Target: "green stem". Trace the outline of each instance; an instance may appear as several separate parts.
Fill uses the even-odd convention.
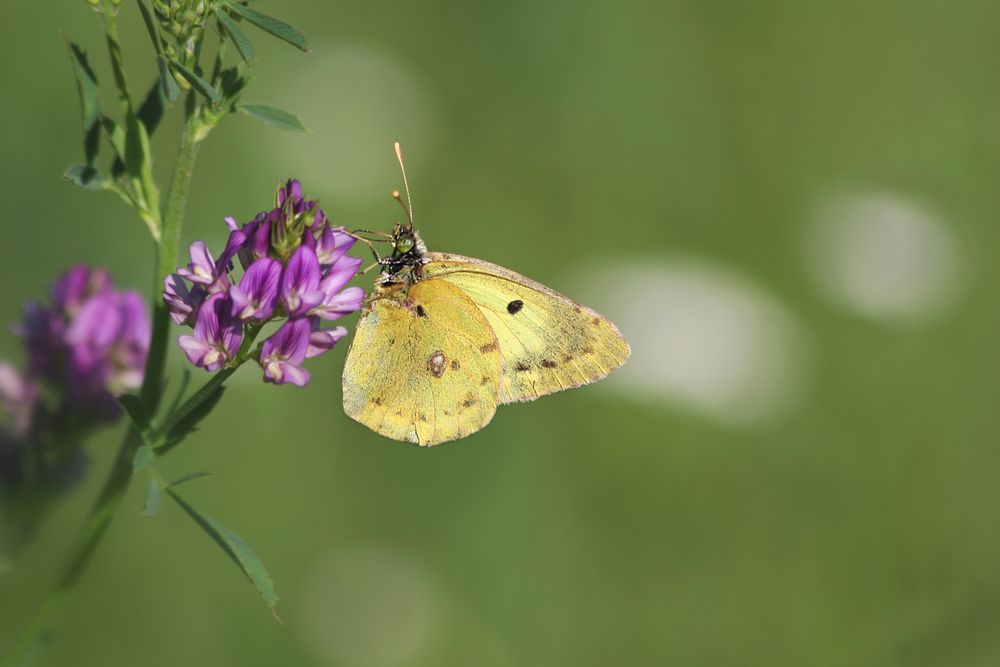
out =
[[[162,278],[174,270],[177,259],[181,224],[198,145],[193,139],[198,127],[191,112],[182,129],[174,175],[168,195],[163,228],[159,246],[156,282],[153,287],[153,332],[140,391],[140,398],[149,414],[155,414],[162,392],[162,383],[169,333],[169,314],[161,298]],[[142,443],[141,438],[135,428],[130,428],[123,441],[110,474],[87,520],[81,546],[66,573],[60,586],[67,589],[74,584],[118,508],[132,478],[132,462],[135,452]]]
[[[0,662],[3,667],[21,666],[38,646],[66,598],[69,590],[76,582],[106,530],[127,489],[128,483],[132,475],[131,457],[127,455],[140,445],[138,434],[134,429],[130,429],[113,465],[112,470],[87,520],[81,540],[63,576],[33,618],[30,624]]]
[[[251,358],[256,358],[257,352],[251,353],[252,344],[263,327],[263,324],[251,324],[246,333],[236,357],[229,365],[220,370],[196,392],[189,397],[180,407],[172,411],[157,429],[153,441],[160,441],[162,436],[169,436],[171,430],[199,408],[205,402],[213,398],[221,385],[240,367]],[[157,449],[157,454],[162,456],[175,447],[180,441],[172,443],[168,442]]]
[[[65,598],[65,591],[59,588],[48,597],[32,619],[29,627],[24,631],[8,653],[0,657],[0,666],[5,667],[22,667],[30,663],[40,648],[41,640],[45,638],[48,628],[57,614]]]
[[[162,302],[162,279],[176,267],[182,220],[199,143],[198,139],[197,104],[192,101],[187,106],[186,120],[182,130],[172,182],[167,196],[162,234],[159,243],[157,261],[157,279],[153,287],[153,334],[146,363],[140,397],[150,414],[155,413],[162,391],[162,381],[169,335],[169,314]],[[80,541],[63,576],[20,639],[0,661],[0,666],[20,665],[44,634],[67,594],[86,567],[121,504],[133,475],[132,462],[136,451],[143,443],[135,428],[130,428],[121,445],[108,477],[85,523]],[[109,35],[109,47],[118,42]],[[127,100],[127,92],[121,95]]]
[[[38,644],[73,586],[85,568],[119,507],[133,476],[133,461],[136,451],[142,444],[142,439],[136,429],[130,427],[116,458],[111,471],[87,520],[80,543],[61,580],[33,619],[31,624],[8,654],[0,658],[0,667],[12,667],[22,665],[25,659]],[[251,328],[246,334],[236,359],[228,366],[219,371],[180,406],[167,417],[159,431],[166,433],[214,395],[220,386],[247,361],[255,356],[251,351],[252,345],[262,327],[257,326]],[[178,443],[159,449],[159,454],[163,454]]]
[[[241,360],[237,365],[221,369],[207,382],[175,411],[167,417],[161,427],[156,430],[158,434],[167,435],[179,423],[198,408],[201,404],[212,397],[225,380],[231,376],[245,360]],[[157,449],[158,455],[163,455],[177,443],[168,443]]]
[[[200,143],[197,135],[199,131],[198,108],[194,101],[192,91],[189,95],[185,122],[182,128],[171,184],[166,200],[157,257],[157,270],[153,290],[152,338],[140,398],[150,415],[155,413],[160,401],[170,323],[169,312],[162,300],[163,279],[176,270],[183,219],[189,188]]]

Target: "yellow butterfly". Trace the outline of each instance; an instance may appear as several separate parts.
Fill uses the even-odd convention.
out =
[[[596,381],[622,365],[630,357],[630,347],[615,325],[603,316],[518,273],[481,260],[447,253],[429,252],[414,229],[405,172],[408,226],[396,224],[390,238],[392,254],[376,260],[382,269],[360,319],[343,371],[343,401],[346,414],[383,436],[428,446],[468,436],[489,424],[499,404],[522,401]],[[402,169],[402,154],[398,143],[395,150]]]

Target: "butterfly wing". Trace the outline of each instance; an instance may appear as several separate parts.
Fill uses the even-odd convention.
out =
[[[431,445],[466,436],[484,427],[492,418],[499,400],[500,381],[500,354],[496,339],[485,316],[459,288],[444,281],[419,281],[404,292],[399,288],[379,296],[359,322],[343,372],[343,397],[345,413],[385,437],[427,445]]]
[[[500,403],[530,400],[546,394],[596,381],[622,365],[630,356],[629,345],[613,323],[599,314],[538,283],[505,268],[479,260],[445,253],[428,253],[420,284],[446,283],[457,288],[478,307],[496,336],[502,354]]]

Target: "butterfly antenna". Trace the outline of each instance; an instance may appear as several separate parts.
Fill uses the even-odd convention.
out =
[[[378,232],[370,232],[367,230],[356,230],[352,232],[343,229],[343,233],[366,244],[372,253],[376,260],[376,263],[381,263],[381,258],[374,246],[374,242],[375,240],[367,238],[358,234],[358,232],[364,232],[378,234]],[[378,241],[383,241],[387,239],[375,239]]]
[[[406,202],[404,209],[407,215],[409,229],[413,229],[413,215],[412,200],[408,183],[401,146],[397,141],[394,145],[396,155],[402,174],[406,196]],[[403,206],[399,191],[393,191],[393,197]]]

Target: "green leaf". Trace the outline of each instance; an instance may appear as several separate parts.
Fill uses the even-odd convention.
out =
[[[150,87],[137,112],[137,116],[146,128],[147,134],[151,136],[158,127],[165,113],[166,107],[166,99],[159,85],[154,84]],[[170,80],[176,82],[171,75]]]
[[[162,431],[164,435],[164,440],[159,450],[161,454],[167,452],[196,430],[200,421],[206,417],[218,403],[225,390],[225,386],[219,385],[211,390],[210,394],[195,405],[190,411],[183,414],[175,413],[170,415],[163,425]]]
[[[250,72],[241,72],[239,67],[231,67],[222,71],[220,75],[219,86],[225,99],[231,101],[235,101],[249,82],[251,76]]]
[[[208,471],[200,471],[187,474],[170,483],[169,487],[176,487],[193,480],[217,474],[216,472]]]
[[[175,70],[186,80],[190,83],[193,88],[214,104],[220,101],[220,96],[217,90],[209,83],[194,72],[175,61],[170,61],[170,67]]]
[[[84,149],[85,161],[87,165],[93,165],[99,146],[100,122],[102,115],[99,98],[98,83],[95,75],[89,64],[86,53],[64,35],[69,49],[80,100],[82,115],[82,123],[84,135]]]
[[[166,65],[166,57],[162,40],[160,36],[158,26],[150,0],[138,0],[138,4],[157,56],[157,63],[159,74],[158,86],[166,99],[172,101],[176,99],[180,91],[179,87]]]
[[[239,112],[258,119],[270,125],[284,130],[302,132],[308,133],[309,131],[304,124],[300,121],[298,117],[291,113],[281,109],[265,105],[255,104],[241,104],[236,107]]]
[[[165,98],[159,80],[151,86],[137,112],[137,117],[144,127],[148,138],[152,135],[158,127],[165,113]],[[112,177],[117,178],[126,172],[125,161],[127,154],[127,143],[124,131],[111,119],[105,116],[102,120],[103,125],[111,143],[117,154],[111,170]]]
[[[95,191],[103,190],[108,187],[108,181],[98,170],[91,166],[80,164],[71,166],[64,174],[64,177],[75,184],[88,190]]]
[[[133,459],[133,472],[139,472],[152,466],[156,460],[156,453],[152,446],[148,444],[144,444],[137,450]]]
[[[272,580],[263,563],[248,544],[235,534],[213,519],[201,513],[190,505],[171,489],[167,488],[166,493],[203,529],[243,572],[261,595],[268,607],[273,610],[278,600]]]
[[[124,130],[111,118],[104,116],[102,119],[102,125],[108,138],[108,140],[116,154],[115,160],[112,166],[112,177],[116,178],[124,172],[125,168],[123,160],[126,153],[126,138]]]
[[[129,175],[133,178],[142,181],[144,173],[151,174],[149,137],[145,127],[136,117],[130,116],[126,123],[126,145],[125,166]]]
[[[138,396],[127,394],[123,394],[117,398],[119,403],[124,409],[138,432],[145,437],[148,433],[150,429],[150,422],[148,413]]]
[[[146,497],[144,502],[143,513],[144,516],[154,516],[159,510],[161,498],[160,487],[158,483],[153,479],[148,480]]]
[[[158,80],[150,87],[142,101],[136,114],[146,127],[146,131],[152,135],[160,124],[167,107],[167,93],[163,92],[163,87]],[[171,100],[177,97],[180,90],[174,77],[167,73],[177,90]]]
[[[249,8],[235,0],[225,0],[224,4],[234,12],[265,31],[306,52],[308,47],[305,37],[293,27],[279,20],[261,13]]]
[[[253,57],[252,44],[234,20],[229,15],[225,10],[216,7],[214,11],[216,18],[228,34],[242,57],[246,61],[250,61]]]
[[[155,50],[158,55],[164,54],[164,50],[161,38],[158,30],[157,23],[150,0],[138,0],[138,5]]]
[[[189,368],[185,367],[182,372],[180,385],[166,413],[168,415],[172,415],[177,409],[189,384],[191,376],[191,372]]]
[[[170,71],[168,62],[164,56],[157,56],[157,63],[160,79],[160,86],[161,90],[169,101],[173,102],[177,98],[180,93],[180,88],[172,73]]]

